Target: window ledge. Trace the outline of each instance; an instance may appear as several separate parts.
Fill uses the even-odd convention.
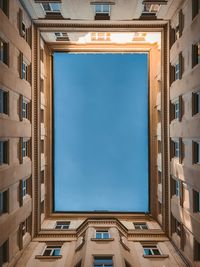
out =
[[[144,258],[167,258],[170,256],[167,254],[163,254],[159,255],[143,255]]]
[[[37,255],[36,254],[35,259],[58,259],[62,258],[62,255],[56,256],[45,256],[41,255]]]
[[[113,238],[91,238],[91,241],[101,241],[99,242],[104,241],[112,241],[115,239]]]

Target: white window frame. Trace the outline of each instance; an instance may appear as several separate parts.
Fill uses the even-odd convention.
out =
[[[173,102],[174,108],[174,118],[177,119],[178,119],[180,114],[179,115],[180,111],[180,106],[179,99],[178,99]]]
[[[148,226],[146,222],[142,223],[133,223],[136,230],[147,230],[148,228]],[[146,227],[143,227],[144,226]],[[139,228],[136,228],[137,227]]]
[[[175,80],[181,79],[180,78],[180,65],[178,61],[175,65]]]
[[[108,230],[96,230],[95,233],[95,238],[98,239],[109,239],[110,238],[110,234]],[[100,237],[97,237],[97,235],[100,235]],[[107,237],[104,236],[106,233]]]
[[[53,12],[51,13],[55,12],[56,12],[56,13],[61,11],[61,8],[59,3],[42,3],[41,6],[43,10],[46,14],[50,12],[50,13]],[[49,9],[51,10],[45,10],[44,6],[42,5],[44,4],[48,4],[49,5]],[[60,8],[56,9],[54,8],[54,4],[55,4]]]
[[[107,4],[98,3],[94,5],[94,7],[95,15],[102,14],[106,14],[110,15],[111,5],[106,3]],[[108,11],[106,10],[105,12],[104,7],[107,6],[108,7]],[[97,10],[97,7],[100,7],[100,11]]]
[[[56,221],[55,227],[53,227],[57,230],[65,230],[69,229],[70,222],[68,221]],[[66,228],[64,227],[69,226]],[[57,228],[58,227],[60,228]]]
[[[143,245],[143,247],[144,255],[147,256],[162,255],[162,254],[160,250],[157,245],[148,245],[150,246]],[[150,255],[145,253],[145,249],[146,249],[150,250],[151,254]],[[155,254],[154,251],[155,250],[156,250],[160,253],[159,254]]]
[[[46,256],[48,255],[44,255],[46,251],[51,251],[49,256],[54,257],[60,256],[61,254],[61,245],[55,246],[57,245],[47,245],[44,249],[42,255],[42,256]],[[53,255],[53,254],[55,250],[59,250],[59,255]]]
[[[22,79],[27,81],[28,79],[28,65],[23,59],[22,66]]]

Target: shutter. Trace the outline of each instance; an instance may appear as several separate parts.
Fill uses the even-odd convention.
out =
[[[23,97],[21,94],[19,97],[19,118],[21,122],[23,119],[23,110],[22,112],[23,108]]]
[[[175,41],[175,29],[172,28],[170,24],[170,48],[171,48]]]
[[[19,57],[19,75],[21,79],[23,78],[22,71],[23,58],[23,54],[24,53],[20,52]]]
[[[23,160],[22,149],[23,138],[21,136],[19,139],[19,163],[22,164],[23,164]]]
[[[179,138],[179,163],[182,163],[184,155],[184,148],[182,138]]]
[[[175,117],[175,109],[174,105],[170,100],[170,121],[172,121]]]
[[[182,79],[182,75],[184,71],[184,59],[182,55],[182,51],[180,54],[179,52],[179,79]]]
[[[192,67],[193,67],[198,64],[198,46],[194,44],[193,46],[192,44]]]
[[[182,8],[179,12],[179,37],[183,36],[182,35],[183,30],[184,26],[184,15],[182,11]]]
[[[31,25],[28,29],[28,43],[31,49],[32,47],[32,27]]]
[[[18,12],[19,20],[19,26],[18,24],[19,28],[19,33],[21,37],[24,37],[24,33],[22,27],[23,17],[23,13],[22,9],[19,9],[19,14]]]
[[[183,203],[184,193],[183,189],[184,191],[183,187],[183,183],[184,182],[180,181],[180,206],[183,207]]]
[[[175,153],[174,148],[174,143],[172,139],[170,139],[170,158],[171,160],[174,156],[174,151]]]
[[[181,94],[179,97],[179,121],[183,120],[182,119],[183,113],[184,113],[183,108],[183,99]]]
[[[170,85],[174,82],[175,78],[175,67],[174,66],[170,64]]]
[[[21,207],[23,204],[23,199],[22,186],[22,180],[20,180],[19,183],[19,206]]]
[[[197,106],[198,104],[197,97],[196,93],[192,93],[192,116],[194,116],[197,112]]]
[[[22,235],[23,223],[20,223],[18,233],[18,240],[19,250],[22,250],[23,248],[23,236]]]

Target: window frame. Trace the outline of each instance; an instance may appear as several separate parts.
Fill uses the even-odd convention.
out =
[[[57,257],[61,256],[61,250],[62,246],[60,245],[46,245],[43,251],[41,256],[44,257]],[[59,250],[59,255],[53,255],[56,250]],[[44,255],[46,251],[51,251],[50,254],[51,255]]]
[[[5,164],[9,164],[9,142],[8,140],[0,139],[0,166],[1,166]]]
[[[108,229],[96,229],[95,232],[95,238],[98,239],[110,239],[110,234]],[[100,235],[99,236],[99,237],[96,236]]]
[[[141,222],[137,223],[138,222],[134,223],[133,222],[135,230],[148,230],[149,229],[147,223],[145,222]],[[143,227],[144,226],[146,227]]]
[[[8,115],[9,113],[9,92],[1,88],[0,89],[0,114]]]
[[[163,255],[161,251],[158,247],[157,245],[143,245],[143,255],[146,256],[159,256]],[[147,254],[145,253],[145,249],[150,251],[151,254]],[[158,254],[156,254],[155,255],[154,250],[158,251]]]
[[[9,213],[9,190],[7,189],[8,190],[1,191],[0,194],[0,216],[4,214]]]
[[[113,256],[109,255],[104,255],[106,256],[100,255],[94,255],[93,258],[93,267],[106,267],[106,266],[110,267],[114,266],[113,263]],[[95,264],[95,261],[99,261],[99,260],[103,262],[96,262]],[[112,260],[111,261],[111,262],[108,261]]]
[[[111,9],[111,5],[107,3],[95,3],[94,5],[94,9],[95,15],[103,14],[106,15],[110,16]],[[107,5],[108,9],[109,10],[104,10],[104,6],[105,8]],[[100,7],[100,11],[97,10],[97,7]]]
[[[70,225],[70,221],[56,221],[56,223],[54,227],[55,230],[68,230]],[[66,227],[68,228],[65,228]]]
[[[1,37],[0,40],[0,62],[1,62],[7,65],[8,67],[9,65],[9,43],[4,40]]]
[[[60,13],[61,12],[61,8],[60,3],[47,3],[49,2],[45,3],[46,2],[40,4],[42,8],[45,13],[45,14],[54,13],[58,13],[59,12]],[[49,6],[49,10],[46,10],[44,6],[44,5],[48,5]],[[54,4],[58,5],[59,8],[57,9],[53,7]]]
[[[21,68],[22,74],[22,79],[28,81],[28,65],[23,59],[22,64],[22,70]]]

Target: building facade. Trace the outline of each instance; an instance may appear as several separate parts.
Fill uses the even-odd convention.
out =
[[[0,5],[0,134],[0,266],[64,266],[68,267],[113,266],[121,267],[140,266],[200,266],[200,111],[200,4],[198,0],[138,1],[104,1],[36,0],[22,1],[16,0],[1,0]],[[150,157],[149,190],[150,210],[148,214],[95,212],[87,213],[55,213],[53,209],[52,137],[53,51],[62,51],[79,53],[102,52],[147,52],[149,56],[149,139]]]

